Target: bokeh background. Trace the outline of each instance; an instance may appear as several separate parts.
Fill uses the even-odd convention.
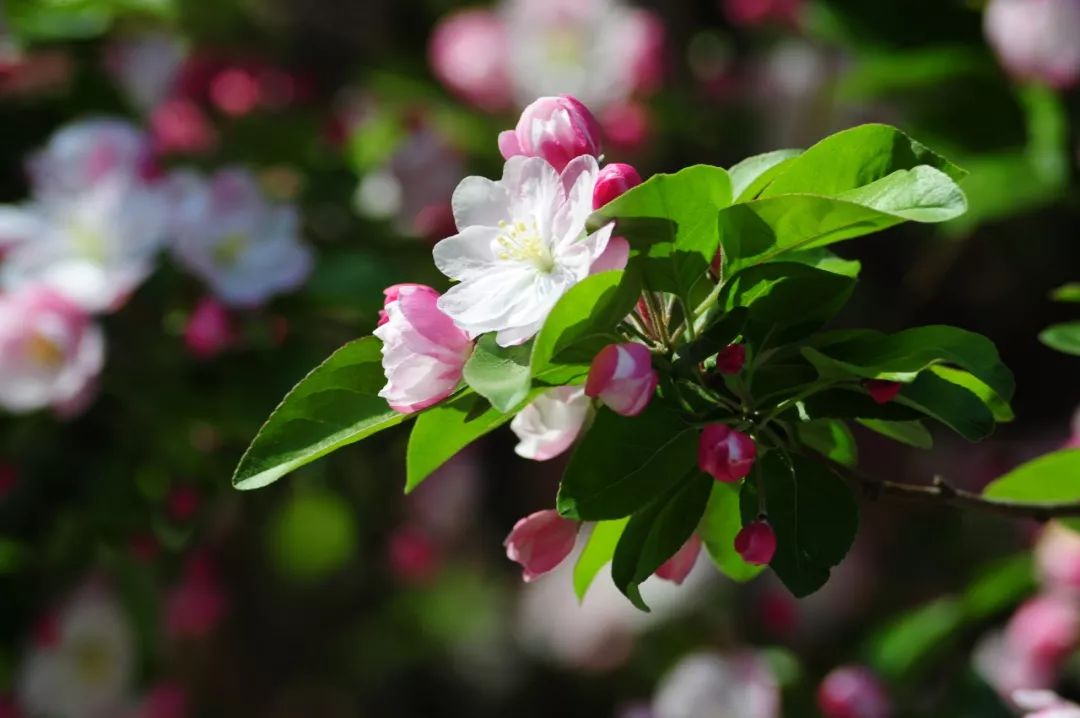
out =
[[[166,232],[172,245],[142,254],[143,272],[94,316],[105,339],[104,367],[75,404],[0,413],[0,716],[67,718],[260,716],[755,718],[817,716],[821,678],[840,665],[868,665],[896,716],[997,718],[1020,714],[1007,699],[1012,688],[1039,687],[1080,698],[1080,603],[1044,605],[1048,580],[1080,585],[1080,541],[1061,530],[948,510],[866,500],[857,545],[820,594],[796,602],[768,574],[741,587],[718,575],[704,554],[685,586],[647,585],[652,614],[638,613],[604,580],[578,606],[565,569],[527,586],[500,544],[517,517],[551,505],[561,462],[529,463],[515,456],[513,435],[502,429],[461,454],[409,497],[402,496],[406,429],[348,448],[261,491],[237,493],[228,478],[251,436],[288,388],[337,346],[374,328],[384,287],[404,280],[446,285],[429,261],[432,243],[450,232],[449,195],[463,175],[498,175],[496,136],[536,96],[569,91],[589,105],[602,123],[608,159],[634,164],[644,176],[699,162],[725,165],[770,149],[807,146],[832,131],[870,120],[893,123],[968,169],[969,215],[940,227],[905,226],[840,248],[864,266],[859,289],[839,323],[893,330],[923,323],[952,323],[990,336],[1018,377],[1016,420],[980,446],[941,436],[929,452],[859,435],[863,469],[887,479],[924,482],[937,473],[974,490],[1021,462],[1068,442],[1080,393],[1080,361],[1038,343],[1044,326],[1076,318],[1076,307],[1051,301],[1050,290],[1080,276],[1076,135],[1080,70],[1080,3],[1073,0],[672,0],[509,0],[469,6],[442,0],[2,0],[0,33],[0,200],[7,208],[45,202],[49,182],[26,161],[46,146],[59,164],[79,162],[58,148],[57,131],[93,146],[95,117],[151,148],[141,181],[238,184],[241,208],[200,209],[201,222]],[[247,244],[184,249],[232,222],[252,231]],[[253,272],[228,274],[229,253],[253,253]],[[1024,637],[1050,634],[1054,655],[1033,656]],[[114,207],[94,216],[105,235],[124,226]],[[86,208],[93,179],[59,201]],[[141,209],[173,222],[180,199]],[[0,249],[18,231],[0,215]],[[830,717],[884,718],[880,709]]]

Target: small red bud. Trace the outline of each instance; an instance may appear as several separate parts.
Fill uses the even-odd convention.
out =
[[[902,388],[902,384],[898,382],[885,380],[878,380],[866,380],[864,383],[865,388],[875,402],[880,405],[886,404],[893,400],[899,393]]]
[[[743,527],[737,535],[734,541],[735,548],[745,562],[756,565],[766,565],[770,563],[774,556],[776,549],[776,536],[770,524],[765,519],[759,519]]]
[[[744,344],[731,344],[718,352],[716,362],[716,367],[719,372],[725,374],[736,374],[740,372],[745,364],[746,356],[746,349]]]

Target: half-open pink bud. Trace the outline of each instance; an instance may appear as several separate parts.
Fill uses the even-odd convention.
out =
[[[658,374],[652,367],[650,350],[643,345],[633,342],[609,345],[599,352],[592,362],[585,386],[585,394],[590,397],[597,398],[616,413],[625,416],[635,416],[643,411],[650,401],[658,383]]]
[[[719,372],[725,374],[738,374],[742,369],[745,363],[746,355],[746,349],[744,344],[731,344],[718,352],[716,360],[716,367]]]
[[[437,307],[438,292],[424,285],[401,284],[386,289],[385,318],[380,317],[380,324],[373,333],[382,341],[383,366],[388,382],[379,393],[396,412],[411,413],[432,406],[451,394],[460,380],[464,365],[472,351],[472,344],[467,334]]]
[[[756,458],[756,446],[753,440],[745,434],[735,430],[725,424],[709,424],[703,430],[699,439],[698,460],[699,468],[719,481],[730,483],[739,481],[749,473]]]
[[[700,537],[695,533],[684,544],[678,551],[655,571],[656,577],[681,585],[693,568],[699,555],[702,544]]]
[[[635,168],[630,165],[622,163],[611,163],[601,169],[598,175],[593,194],[593,209],[599,209],[632,188],[642,183],[642,178]]]
[[[541,97],[525,108],[514,130],[500,132],[498,143],[501,154],[506,159],[520,155],[544,158],[560,173],[574,157],[585,155],[600,156],[601,134],[597,121],[585,105],[572,96],[564,95],[552,97]]]
[[[891,704],[884,686],[878,678],[868,668],[860,666],[845,666],[836,669],[828,674],[820,686],[818,693],[818,706],[825,718],[888,718],[892,713]]]
[[[768,520],[758,519],[743,527],[736,536],[734,542],[734,547],[746,563],[757,565],[766,565],[771,562],[776,550],[776,536]]]
[[[508,558],[520,564],[523,568],[523,580],[529,582],[555,568],[570,554],[573,549],[579,527],[578,523],[561,517],[556,510],[543,510],[522,518],[517,522],[504,542]]]
[[[898,382],[885,380],[868,380],[864,382],[865,388],[875,402],[880,405],[886,404],[893,400],[899,393],[902,388],[902,384]]]

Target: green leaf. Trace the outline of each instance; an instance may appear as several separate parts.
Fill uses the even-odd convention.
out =
[[[611,271],[593,275],[572,287],[555,305],[534,341],[531,360],[531,371],[535,378],[558,384],[569,384],[585,375],[593,358],[606,345],[619,340],[613,329],[633,310],[641,292],[640,278],[634,271]]]
[[[870,651],[870,663],[881,675],[894,680],[902,677],[951,642],[951,638],[964,624],[963,608],[959,600],[950,597],[936,600],[904,615],[883,629],[872,639]]]
[[[820,247],[800,252],[793,252],[785,255],[785,261],[802,263],[826,271],[857,279],[861,270],[861,263],[857,260],[847,260],[825,248]]]
[[[589,587],[602,568],[611,561],[617,545],[630,517],[620,519],[597,522],[593,527],[585,546],[574,567],[573,582],[576,595],[579,601],[583,601]]]
[[[576,449],[563,476],[556,507],[563,516],[579,520],[600,520],[623,518],[646,506],[667,487],[684,476],[696,463],[698,432],[684,423],[676,412],[655,398],[642,414],[636,417],[622,417],[606,409],[600,410],[594,423]]]
[[[1074,355],[1080,355],[1080,321],[1053,325],[1042,331],[1039,335],[1040,341],[1047,346],[1061,352]]]
[[[1012,421],[1015,417],[1010,405],[988,386],[969,372],[943,365],[930,366],[930,371],[944,379],[967,389],[976,395],[993,414],[995,421],[1003,423]]]
[[[909,382],[925,369],[936,364],[947,364],[966,370],[1006,401],[1011,400],[1015,385],[1011,371],[1002,363],[993,342],[982,336],[956,327],[936,325],[910,329],[889,335],[871,331],[843,332],[824,335],[811,347],[804,348],[803,353],[815,366],[833,364],[857,377]]]
[[[376,337],[366,337],[351,342],[335,352],[296,385],[273,411],[241,459],[232,479],[235,488],[246,490],[266,486],[288,473],[337,449],[400,423],[408,417],[391,409],[378,394],[386,381],[381,364],[381,343]]]
[[[894,401],[922,412],[949,427],[970,441],[979,441],[992,434],[995,424],[993,414],[975,394],[930,372],[924,372],[912,383],[905,386]]]
[[[1058,287],[1051,292],[1051,297],[1054,301],[1063,302],[1071,302],[1073,303],[1080,302],[1080,282],[1071,282]]]
[[[1011,500],[1033,505],[1080,501],[1080,448],[1069,448],[1046,454],[1023,464],[992,482],[984,489],[983,495],[990,498]]]
[[[852,468],[857,465],[858,453],[855,440],[850,430],[843,421],[832,419],[820,419],[796,424],[796,431],[798,438],[803,444],[836,463],[840,465]]]
[[[486,400],[469,392],[463,392],[457,396],[427,410],[419,416],[409,438],[407,449],[406,494],[412,491],[432,473],[469,444],[512,419],[512,414],[505,414],[490,406]]]
[[[891,421],[875,419],[857,419],[860,424],[875,432],[898,442],[922,449],[929,449],[933,447],[933,438],[921,421]]]
[[[744,333],[759,351],[766,336],[774,344],[788,342],[808,335],[833,316],[844,306],[855,286],[855,279],[794,262],[777,262],[747,268],[734,275],[725,285],[718,300],[719,306],[729,312],[738,307],[747,307],[748,315]]]
[[[717,212],[732,204],[732,181],[724,169],[707,165],[694,165],[673,174],[656,174],[606,205],[598,213],[605,218],[619,220],[619,233],[631,242],[631,262],[642,266],[646,286],[654,290],[670,292],[684,298],[691,297],[696,284],[706,280],[707,270],[719,246]]]
[[[707,506],[698,528],[698,533],[704,544],[707,552],[720,571],[730,578],[738,582],[745,582],[760,574],[766,567],[746,563],[734,549],[734,539],[743,526],[740,508],[740,493],[741,485],[714,481]]]
[[[502,347],[497,344],[494,333],[479,337],[471,356],[464,366],[463,375],[466,382],[476,393],[488,399],[492,406],[504,413],[509,413],[527,397],[531,386],[530,355],[532,351],[532,343],[509,347]]]
[[[762,193],[763,198],[785,194],[808,193],[826,196],[833,196],[871,184],[896,172],[926,166],[940,171],[956,182],[967,174],[958,167],[897,129],[884,124],[866,124],[842,131],[825,138],[805,151],[784,170]]]
[[[623,532],[614,553],[612,564],[612,577],[617,587],[641,610],[649,611],[641,596],[638,587],[658,568],[678,551],[694,532],[704,512],[714,480],[695,468],[682,477],[648,505],[632,515]]]
[[[804,414],[811,419],[829,418],[846,419],[874,419],[890,421],[911,421],[919,419],[922,415],[919,411],[900,404],[895,401],[880,405],[875,402],[863,391],[846,388],[835,388],[816,393],[801,402]]]
[[[817,462],[797,455],[790,456],[790,465],[781,454],[773,450],[758,461],[768,517],[777,537],[777,550],[770,567],[794,595],[800,598],[813,593],[827,581],[832,567],[838,564],[848,552],[855,537],[858,521],[858,509],[846,482]]]
[[[732,192],[736,202],[743,202],[754,199],[767,185],[789,165],[792,159],[803,152],[798,149],[783,149],[748,157],[727,170],[731,178]]]
[[[11,574],[16,572],[22,568],[26,563],[29,553],[24,545],[17,541],[9,538],[0,536],[0,576]]]

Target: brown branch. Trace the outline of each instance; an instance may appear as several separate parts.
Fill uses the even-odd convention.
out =
[[[935,476],[931,484],[927,485],[887,481],[861,475],[844,469],[845,477],[857,484],[871,500],[884,496],[930,504],[944,505],[996,514],[1013,518],[1025,518],[1043,522],[1053,518],[1080,517],[1080,501],[1066,502],[1029,503],[989,497],[954,487],[940,476]]]

